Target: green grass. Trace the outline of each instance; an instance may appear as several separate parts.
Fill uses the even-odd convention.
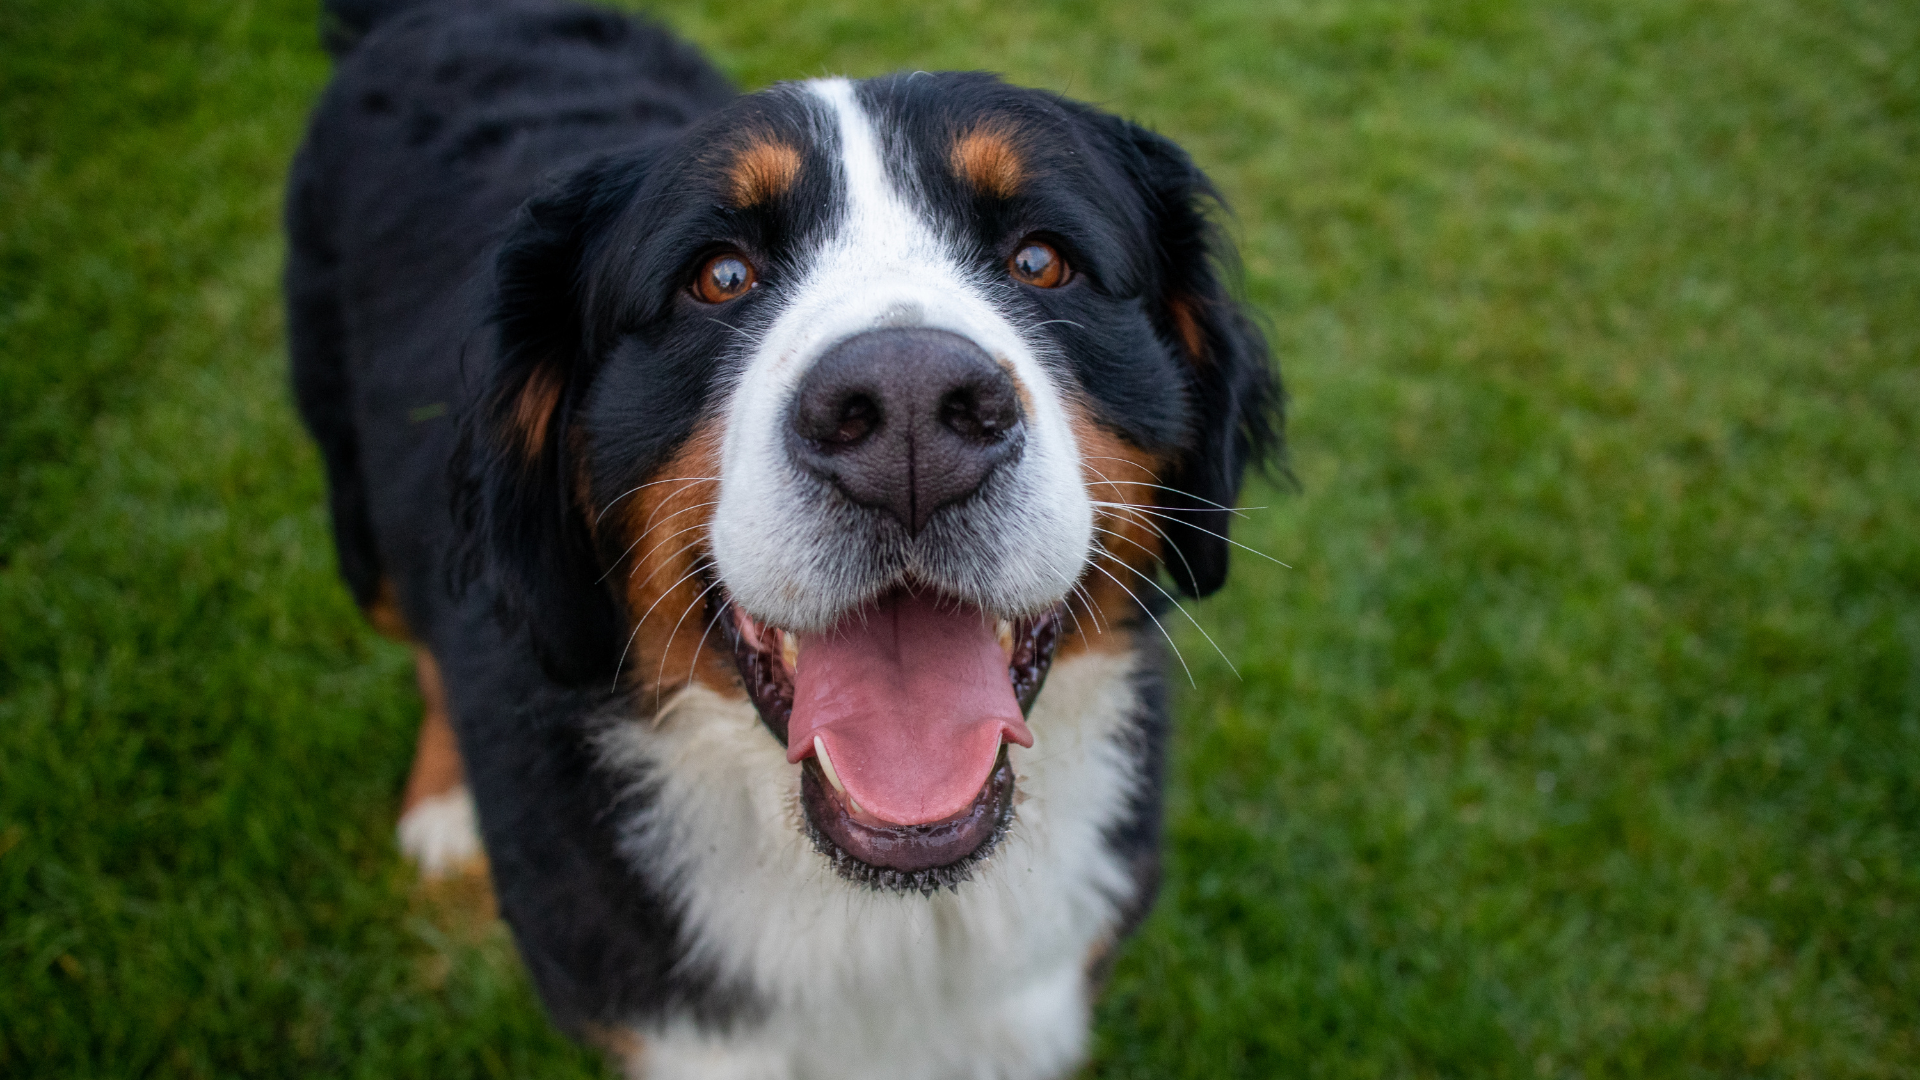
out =
[[[1265,314],[1294,392],[1295,492],[1254,489],[1242,537],[1294,568],[1241,559],[1229,594],[1198,609],[1242,678],[1190,631],[1179,636],[1199,684],[1182,697],[1166,894],[1124,955],[1098,1018],[1097,1073],[1112,1077],[1920,1076],[1920,11],[1906,3],[1410,0],[939,4],[785,0],[659,8],[746,85],[830,71],[986,66],[1144,120],[1188,145],[1236,204],[1250,295]],[[601,1066],[548,1031],[501,932],[460,922],[413,896],[389,832],[417,713],[404,653],[371,637],[333,577],[317,463],[288,408],[277,294],[279,185],[306,108],[326,77],[310,4],[12,0],[0,10],[0,1068],[0,1075],[597,1075]]]

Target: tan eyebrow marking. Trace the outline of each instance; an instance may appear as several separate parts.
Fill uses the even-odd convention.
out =
[[[950,154],[950,164],[956,174],[978,190],[1004,198],[1010,197],[1018,192],[1025,178],[1025,166],[1013,139],[1013,132],[1003,120],[989,120],[976,126],[955,141]]]
[[[802,167],[801,154],[794,147],[771,136],[758,136],[737,153],[727,173],[730,195],[737,208],[751,207],[783,194],[792,186]]]

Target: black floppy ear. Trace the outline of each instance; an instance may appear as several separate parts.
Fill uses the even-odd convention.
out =
[[[594,162],[526,203],[496,258],[491,316],[493,340],[463,436],[459,516],[467,530],[466,577],[485,575],[503,616],[524,626],[548,675],[565,683],[579,683],[612,672],[621,646],[618,607],[605,587],[582,496],[582,445],[575,421],[598,365],[585,271],[596,238],[633,197],[644,168],[631,157]]]
[[[1215,188],[1181,148],[1161,136],[1128,124],[1135,176],[1146,192],[1159,266],[1150,302],[1157,329],[1183,361],[1191,416],[1186,440],[1159,496],[1164,528],[1173,550],[1163,562],[1176,586],[1188,596],[1204,597],[1223,585],[1228,568],[1230,513],[1249,465],[1262,466],[1281,455],[1285,396],[1262,334],[1227,286],[1227,272],[1236,265],[1233,249],[1209,214],[1223,204]]]

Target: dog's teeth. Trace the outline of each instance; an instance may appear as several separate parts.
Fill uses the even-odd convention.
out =
[[[780,631],[781,639],[781,655],[786,667],[791,674],[797,674],[798,660],[800,649],[797,635],[791,632]]]
[[[998,641],[1008,660],[1011,660],[1014,651],[1013,628],[1011,621],[1000,619],[997,624],[996,629]]]
[[[816,735],[813,741],[815,751],[823,772],[836,792],[845,795],[845,788],[838,776],[827,750],[822,737]]]
[[[861,807],[846,790],[837,774],[822,738],[816,734],[814,738],[814,748],[823,772],[836,792],[845,797],[854,813],[864,813]]]

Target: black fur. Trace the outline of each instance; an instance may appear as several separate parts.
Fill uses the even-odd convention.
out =
[[[516,351],[495,347],[488,332],[494,260],[553,278],[521,278],[516,284],[568,293],[573,267],[537,264],[539,220],[520,208],[549,175],[624,147],[634,154],[732,98],[729,85],[687,46],[643,23],[567,4],[397,4],[389,22],[365,21],[319,108],[290,176],[286,286],[298,404],[326,459],[342,571],[359,602],[370,602],[383,578],[393,583],[408,623],[441,660],[502,912],[555,1021],[576,1033],[672,1008],[715,1022],[752,1009],[748,997],[680,966],[677,923],[649,883],[636,879],[616,854],[608,818],[624,795],[597,768],[586,738],[605,695],[555,682],[530,645],[557,626],[589,625],[602,641],[617,634],[604,594],[538,581],[510,584],[511,563],[461,600],[448,587],[448,564],[462,548],[448,481],[458,422],[511,377]],[[577,527],[568,496],[549,489],[517,492],[496,475],[487,505],[522,511],[517,525],[497,514],[488,520],[505,534],[487,549],[538,566],[567,563],[553,548]],[[545,616],[533,630],[495,618],[501,607]],[[518,220],[517,262],[501,253]],[[521,326],[508,316],[498,323],[510,343]],[[508,285],[499,296],[530,300]]]
[[[1182,591],[1199,597],[1219,589],[1227,574],[1229,515],[1247,468],[1281,453],[1282,397],[1264,339],[1227,287],[1232,251],[1210,214],[1222,201],[1212,184],[1176,144],[1135,125],[1052,95],[1008,86],[987,74],[912,74],[872,80],[861,87],[863,104],[890,119],[898,156],[913,163],[915,178],[950,177],[946,186],[927,193],[952,227],[975,240],[982,268],[1003,266],[1014,245],[1035,234],[1053,240],[1081,276],[1070,287],[1026,293],[1104,420],[1136,445],[1155,451],[1173,450],[1177,464],[1160,494],[1173,547],[1166,570]],[[976,193],[951,176],[942,159],[951,138],[982,117],[1008,117],[1030,172],[1046,178],[1009,200]],[[1201,355],[1188,356],[1172,311],[1175,301],[1189,305],[1205,337]],[[1168,396],[1168,384],[1185,385],[1185,395]]]
[[[1262,334],[1228,290],[1225,272],[1234,254],[1208,211],[1222,203],[1218,192],[1182,149],[1165,138],[1128,123],[1122,127],[1137,182],[1148,194],[1161,256],[1156,275],[1156,325],[1164,339],[1180,341],[1180,332],[1168,323],[1170,302],[1183,299],[1197,322],[1204,342],[1200,355],[1186,357],[1190,401],[1194,410],[1176,470],[1164,481],[1174,491],[1161,493],[1162,505],[1173,518],[1165,527],[1175,551],[1166,568],[1183,593],[1206,597],[1223,585],[1228,569],[1230,519],[1247,467],[1277,459],[1283,453],[1284,397]]]
[[[726,986],[684,963],[679,927],[662,889],[617,854],[615,824],[649,796],[601,771],[589,744],[600,713],[625,705],[608,690],[633,615],[604,580],[622,553],[588,515],[648,478],[694,431],[768,312],[763,292],[709,308],[686,295],[692,269],[722,245],[745,251],[775,284],[835,222],[838,190],[827,141],[787,89],[742,98],[693,50],[643,21],[549,0],[332,0],[327,33],[341,61],[292,170],[287,207],[289,323],[297,400],[326,460],[342,575],[363,605],[390,583],[411,628],[440,658],[503,913],[555,1020],[575,1032],[670,1014],[721,1025],[759,1010],[751,987]],[[1195,596],[1218,588],[1227,570],[1227,515],[1246,468],[1279,447],[1279,389],[1259,333],[1227,291],[1208,180],[1166,139],[1063,99],[967,74],[894,76],[861,85],[863,105],[892,121],[888,159],[928,183],[924,196],[987,273],[999,273],[1022,236],[1049,237],[1079,272],[1065,288],[1010,292],[1052,344],[1051,360],[1116,433],[1175,462],[1163,493],[1174,583]],[[1139,736],[1151,784],[1110,839],[1140,878],[1123,930],[1147,910],[1158,873],[1158,801],[1166,727],[1165,693],[1152,670],[1141,677]],[[954,134],[985,116],[1012,118],[1033,183],[1011,199],[974,192],[941,164]],[[714,163],[742,140],[772,133],[809,155],[796,186],[747,210],[729,209]],[[1202,329],[1203,347],[1193,355],[1176,311],[1184,303]]]

